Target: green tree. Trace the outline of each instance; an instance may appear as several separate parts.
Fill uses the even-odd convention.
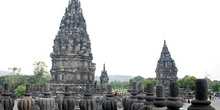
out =
[[[213,83],[212,88],[213,92],[220,92],[220,81],[214,80]]]
[[[20,72],[21,68],[13,67],[14,68],[9,68],[7,69],[11,71],[11,72],[9,76],[7,77],[6,82],[7,83],[8,83],[12,86],[13,84],[16,88],[21,82],[21,77]]]
[[[34,66],[34,74],[37,81],[36,85],[37,84],[42,84],[48,81],[48,79],[50,79],[49,73],[46,69],[47,67],[45,63],[41,61],[38,61],[33,64]]]
[[[23,95],[24,92],[25,94],[26,87],[24,85],[20,85],[14,90],[15,92],[15,94],[17,94],[21,96]]]
[[[194,88],[195,90],[195,83],[196,77],[187,75],[185,76],[184,77],[184,78],[178,80],[179,86],[181,88],[185,88],[185,90],[188,84],[191,88],[193,92]]]
[[[133,78],[134,81],[138,82],[144,79],[142,76],[137,76]]]

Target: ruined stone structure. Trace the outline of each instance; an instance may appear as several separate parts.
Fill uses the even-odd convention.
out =
[[[56,84],[54,83],[59,83],[59,84],[63,83],[78,84],[85,84],[88,82],[92,84],[94,83],[94,78],[96,66],[94,62],[92,64],[93,56],[91,52],[91,45],[89,37],[86,30],[86,25],[85,20],[82,13],[82,9],[81,9],[79,0],[70,0],[69,4],[61,21],[60,25],[59,30],[54,41],[53,51],[51,54],[52,61],[51,76],[51,83]]]
[[[109,79],[107,72],[105,69],[105,64],[104,64],[102,73],[101,74],[100,78],[102,91],[106,91],[108,87],[108,83]]]
[[[164,39],[164,43],[160,58],[158,61],[156,71],[155,69],[157,80],[157,84],[162,84],[164,87],[165,91],[165,95],[167,96],[170,95],[166,92],[169,92],[169,86],[171,81],[177,81],[177,72],[178,70],[173,59],[172,60],[171,55],[169,51],[165,40]]]

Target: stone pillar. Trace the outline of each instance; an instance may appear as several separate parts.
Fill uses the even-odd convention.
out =
[[[159,83],[156,87],[156,97],[154,102],[152,103],[156,106],[154,107],[161,108],[165,108],[162,110],[165,110],[166,102],[165,104],[164,90],[164,86],[160,84]]]
[[[51,97],[53,96],[50,94],[52,94],[50,90],[50,84],[45,84],[44,90],[43,94],[44,94],[43,98],[40,98],[39,100],[39,104],[40,110],[53,110],[54,105],[55,103],[55,99]]]
[[[32,98],[31,97],[30,84],[26,84],[26,92],[24,93],[24,97],[18,102],[17,106],[18,110],[33,110],[35,105],[35,100]]]
[[[58,105],[60,110],[74,110],[75,106],[75,103],[71,95],[71,92],[69,91],[69,87],[67,84],[65,87],[65,94],[64,92],[65,97],[64,95],[62,102],[61,100],[60,103]]]
[[[195,82],[195,100],[191,101],[192,105],[188,107],[188,109],[186,110],[215,110],[215,107],[214,109],[211,105],[210,107],[211,102],[209,101],[207,101],[208,95],[208,87],[206,79],[197,79]]]
[[[106,100],[102,103],[102,106],[103,110],[117,110],[117,103],[114,99],[114,96],[112,92],[112,85],[108,85],[108,91],[106,96],[107,96]]]
[[[122,104],[124,108],[124,110],[128,110],[126,108],[126,101],[130,98],[131,94],[130,92],[132,91],[132,87],[133,79],[130,79],[129,82],[129,89],[128,89],[126,94],[123,98],[122,100]]]
[[[86,86],[86,91],[84,95],[84,99],[81,100],[79,104],[80,110],[94,110],[94,103],[92,99],[91,87],[89,83],[87,83]]]
[[[153,102],[155,98],[153,91],[154,91],[154,84],[152,83],[147,83],[147,90],[145,100],[147,101],[145,101],[143,106],[142,106],[140,110],[148,110],[148,109],[152,110],[154,107]]]
[[[137,96],[136,98],[137,92],[137,82],[135,81],[131,84],[133,85],[133,89],[131,93],[132,97],[131,95],[130,99],[127,100],[126,105],[126,110],[131,110],[132,104],[136,102],[137,100]]]
[[[183,106],[183,104],[180,100],[179,95],[179,87],[177,82],[175,81],[174,81],[170,83],[170,97],[168,98],[167,105],[167,110],[179,110],[179,108]]]
[[[132,108],[131,106],[131,110],[138,110],[144,105],[145,99],[144,101],[146,94],[145,96],[144,89],[144,82],[140,81],[142,82],[139,82],[138,87],[138,93],[137,98],[138,98],[137,102],[133,103]]]
[[[12,110],[14,106],[14,100],[10,98],[11,94],[10,90],[9,89],[9,84],[5,84],[4,91],[2,95],[4,96],[0,99],[0,102],[3,106],[4,110]]]

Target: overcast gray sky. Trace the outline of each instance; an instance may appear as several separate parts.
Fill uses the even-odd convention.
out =
[[[161,53],[164,39],[166,40],[171,56],[175,61],[178,71],[178,77],[181,78],[187,75],[193,75],[199,78],[203,78],[206,73],[210,74],[210,78],[220,80],[220,13],[220,0],[185,0],[183,1],[175,0],[104,0],[81,0],[81,5],[87,26],[87,31],[90,36],[92,51],[94,57],[93,62],[97,65],[96,74],[100,76],[103,64],[106,63],[106,68],[110,76],[116,74],[149,77],[156,77],[155,73],[156,65]],[[22,73],[29,74],[33,74],[33,65],[34,61],[44,61],[48,66],[49,71],[51,67],[51,61],[50,54],[52,51],[53,41],[58,30],[61,19],[68,4],[68,0],[0,0],[0,39],[0,70],[6,70],[10,67],[20,67]]]

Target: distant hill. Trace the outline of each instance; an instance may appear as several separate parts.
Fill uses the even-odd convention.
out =
[[[10,72],[8,71],[0,71],[0,76],[8,75]]]
[[[121,81],[121,82],[125,81],[129,81],[129,79],[133,79],[133,76],[123,75],[109,75],[109,82],[117,80],[115,81]],[[95,80],[100,81],[100,76],[95,76]]]

